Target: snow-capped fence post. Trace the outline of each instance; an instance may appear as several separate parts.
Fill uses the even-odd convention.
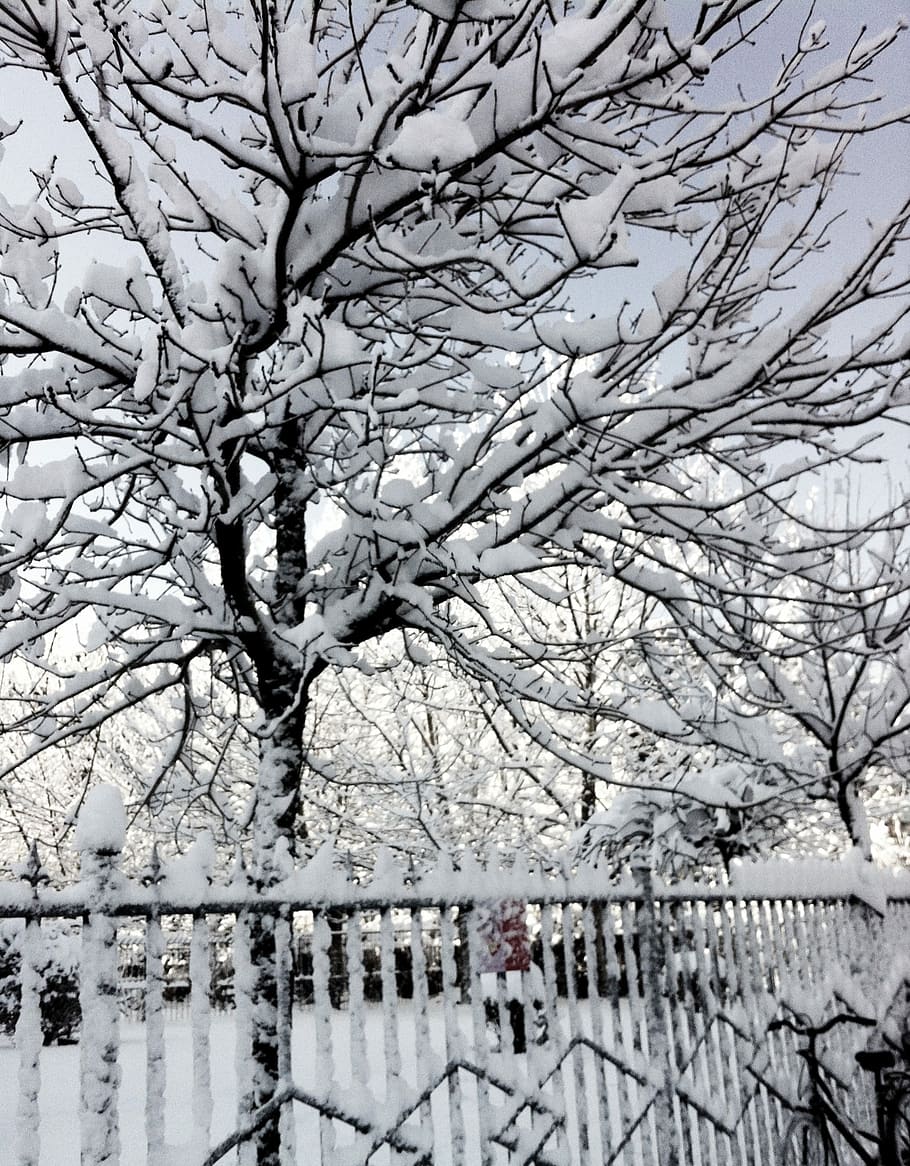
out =
[[[237,1098],[237,1124],[240,1129],[249,1123],[255,1107],[254,1098],[253,1068],[249,1052],[251,1046],[253,999],[255,987],[255,973],[250,956],[250,916],[248,908],[242,905],[236,914],[233,938],[233,986],[236,1036],[235,1075]],[[243,905],[251,894],[252,882],[247,869],[242,849],[238,846],[232,884]],[[249,1139],[240,1144],[237,1153],[238,1166],[253,1166],[255,1158],[255,1144]]]
[[[82,1030],[80,1049],[80,1111],[82,1162],[85,1166],[118,1166],[120,1158],[118,1095],[120,1081],[117,941],[116,921],[112,913],[121,879],[119,864],[125,839],[126,817],[120,792],[110,785],[98,785],[88,792],[79,816],[73,841],[80,855],[82,879],[86,889],[86,914],[83,920],[80,995]]]
[[[38,1166],[40,1155],[40,1128],[39,1097],[41,1082],[40,1059],[43,1041],[41,1024],[42,940],[40,920],[36,912],[26,917],[21,953],[20,978],[20,1007],[15,1036],[19,1059],[17,1122],[18,1161],[21,1166]],[[31,905],[36,910],[38,903],[38,888],[47,878],[39,859],[36,845],[33,841],[27,860],[20,873],[31,889]]]
[[[278,1068],[280,1081],[290,1083],[292,1079],[293,995],[293,953],[292,948],[293,914],[289,909],[282,911],[276,925],[276,948],[278,1023]],[[281,1148],[282,1162],[291,1166],[296,1160],[296,1145],[293,1106],[287,1103],[281,1110]]]
[[[197,910],[193,916],[189,970],[191,990],[190,1000],[193,1056],[193,1081],[192,1108],[195,1161],[202,1161],[208,1153],[210,1143],[213,1102],[211,1075],[211,947],[208,920],[204,910]]]
[[[312,976],[315,1031],[315,1056],[319,1078],[331,1089],[334,1085],[334,1074],[332,1016],[330,989],[330,955],[331,935],[329,923],[323,910],[313,912],[312,937]],[[319,1146],[322,1161],[331,1161],[335,1151],[335,1131],[331,1118],[322,1116],[319,1125]]]
[[[636,920],[644,996],[649,1062],[663,1079],[655,1100],[657,1138],[661,1151],[660,1166],[678,1166],[685,1159],[681,1153],[674,1107],[672,1060],[667,1024],[664,991],[665,950],[657,924],[652,870],[646,865],[638,865],[632,871],[640,890],[640,899],[637,907]]]
[[[159,885],[163,876],[157,845],[153,845],[149,866],[142,880],[152,890],[153,898],[147,922],[145,959],[146,973],[145,991],[146,1047],[146,1127],[148,1166],[164,1166],[166,1159],[165,1136],[165,1107],[166,1065],[164,1033],[164,965],[165,943],[161,920]]]

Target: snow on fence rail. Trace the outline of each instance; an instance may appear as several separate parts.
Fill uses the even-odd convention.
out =
[[[252,894],[241,870],[227,886],[212,882],[206,862],[191,859],[137,883],[121,874],[117,847],[85,846],[82,882],[57,892],[44,886],[34,851],[19,885],[0,885],[0,917],[25,920],[19,978],[17,1163],[38,1166],[40,1155],[41,996],[47,980],[47,931],[56,919],[79,921],[82,1163],[93,1166],[121,1161],[118,1100],[119,1023],[116,1001],[142,987],[147,1090],[145,1151],[131,1132],[126,1161],[200,1166],[235,1160],[236,1129],[250,1124],[243,1103],[248,1067],[239,1060],[236,1119],[214,1116],[211,999],[237,1001],[236,1026],[247,1022],[245,921],[253,912],[274,911],[286,922],[290,939],[285,1075],[278,1104],[292,1112],[308,1163],[568,1163],[613,1162],[626,1166],[770,1166],[795,1081],[794,1041],[785,1033],[766,1034],[768,1021],[783,1004],[816,1014],[846,1006],[877,1016],[893,1036],[906,1017],[910,899],[895,883],[858,886],[862,898],[847,895],[828,870],[829,892],[759,894],[744,887],[711,891],[654,887],[645,871],[624,887],[607,887],[596,870],[575,871],[571,877],[517,868],[480,870],[472,861],[407,878],[384,861],[371,882],[358,886],[325,850],[267,897]],[[163,1106],[168,1062],[164,1015],[175,981],[168,967],[168,927],[177,921],[189,937],[180,960],[193,1037],[192,1142],[176,1147]],[[834,1088],[858,1097],[849,1032],[832,1034]]]

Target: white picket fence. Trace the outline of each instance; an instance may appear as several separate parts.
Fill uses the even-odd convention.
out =
[[[799,1060],[792,1035],[766,1032],[769,1020],[784,1005],[819,1016],[849,1008],[877,1017],[893,1036],[907,1016],[909,899],[892,893],[875,910],[854,898],[833,895],[754,897],[728,889],[696,894],[654,887],[644,873],[627,886],[607,887],[600,871],[556,872],[446,865],[421,877],[384,866],[370,882],[358,885],[325,851],[266,898],[252,895],[241,876],[224,885],[159,869],[145,886],[122,876],[117,852],[84,853],[82,882],[58,892],[44,887],[34,855],[21,885],[0,886],[0,917],[26,919],[20,980],[17,1164],[38,1166],[40,1153],[41,995],[46,920],[80,919],[82,1150],[83,1166],[113,1166],[119,1155],[117,1106],[120,1005],[141,994],[146,1068],[146,1161],[152,1166],[248,1161],[226,1129],[213,1129],[211,1042],[213,981],[232,981],[237,1026],[249,1023],[247,921],[253,911],[272,911],[281,918],[283,1098],[306,1164],[548,1164],[644,1166],[773,1166],[788,1102],[796,1097]],[[183,972],[193,1036],[193,1143],[180,1158],[165,1139],[166,1012],[173,989],[174,923],[183,924]],[[523,903],[534,966],[529,971],[487,976],[490,904]],[[868,1112],[869,1092],[852,1059],[859,1030],[836,1030],[831,1037],[833,1087]],[[238,1125],[247,1124],[248,1066],[238,1061]]]

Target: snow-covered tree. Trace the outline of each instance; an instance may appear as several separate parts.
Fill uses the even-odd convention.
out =
[[[629,703],[636,688],[634,667],[645,667],[635,643],[650,636],[650,614],[660,606],[605,574],[591,549],[577,546],[578,564],[537,572],[521,581],[502,579],[484,586],[484,601],[501,644],[534,644],[540,678],[555,688],[571,688],[574,701],[548,713],[546,746],[516,727],[495,686],[454,671],[443,653],[419,644],[411,633],[390,636],[364,653],[365,670],[331,669],[314,686],[307,747],[307,817],[316,841],[328,833],[344,851],[369,862],[378,845],[388,845],[419,862],[438,851],[521,850],[528,857],[548,857],[566,848],[574,829],[611,804],[617,789],[633,788],[673,797],[668,775],[678,777],[713,758],[711,750],[663,741],[659,731],[672,713],[653,699]]]
[[[53,677],[18,659],[0,664],[0,712],[9,728],[0,745],[5,758],[28,757],[6,775],[0,787],[0,867],[17,866],[32,842],[37,842],[51,878],[72,874],[78,857],[73,845],[73,828],[89,789],[99,782],[116,785],[124,796],[130,826],[125,853],[127,869],[137,870],[147,865],[153,844],[164,853],[184,850],[203,828],[219,841],[227,862],[241,839],[256,751],[237,708],[237,693],[198,673],[192,686],[176,686],[98,723],[92,730],[43,749],[35,749],[41,738],[41,725],[29,712],[46,704]],[[55,671],[76,671],[87,664],[85,653],[54,651]]]
[[[3,145],[34,185],[0,202],[0,437],[10,468],[2,526],[0,654],[20,654],[50,673],[25,756],[67,740],[170,688],[190,693],[214,674],[252,704],[259,753],[251,831],[255,880],[274,883],[298,831],[305,724],[312,684],[329,665],[356,665],[359,645],[402,626],[441,645],[457,665],[496,692],[515,721],[544,747],[549,733],[535,706],[573,710],[578,692],[539,674],[536,640],[497,634],[483,582],[509,575],[533,583],[536,571],[572,560],[585,533],[610,542],[616,565],[643,585],[672,587],[673,557],[659,585],[653,548],[695,540],[718,556],[736,556],[762,532],[737,517],[742,503],[768,509],[799,468],[777,452],[826,457],[836,428],[878,416],[904,397],[907,201],[900,199],[873,223],[849,201],[852,150],[895,119],[868,81],[901,29],[829,37],[822,22],[793,23],[795,6],[746,0],[671,6],[656,0],[553,4],[455,0],[347,4],[267,0],[0,0],[4,108]],[[266,1102],[278,1079],[269,919],[256,931],[255,1101]],[[62,637],[81,642],[91,665],[61,669],[46,648]],[[28,156],[36,104],[45,125],[58,123],[51,158]],[[727,493],[706,493],[694,463],[735,468]],[[258,1136],[260,1166],[278,1163],[277,1124]],[[658,390],[649,375],[659,358],[666,375]]]
[[[454,674],[440,654],[417,649],[409,636],[387,636],[380,649],[369,651],[370,676],[348,668],[323,675],[315,689],[307,753],[307,822],[315,843],[328,835],[338,848],[369,869],[380,846],[389,847],[419,866],[442,853],[520,851],[527,857],[544,856],[565,844],[573,823],[572,782],[565,779],[565,768],[551,753],[519,732],[492,695],[468,676]]]
[[[703,761],[689,769],[689,756],[676,754],[659,741],[651,748],[647,773],[640,785],[630,785],[616,791],[607,808],[593,814],[573,838],[573,852],[581,858],[603,865],[617,874],[643,863],[666,880],[706,877],[714,883],[722,872],[729,874],[734,859],[759,857],[776,850],[792,850],[795,833],[804,845],[809,830],[805,821],[787,821],[793,806],[779,796],[777,790],[758,781],[754,765],[734,762],[713,766]]]
[[[643,657],[659,695],[679,714],[678,736],[713,744],[768,776],[792,811],[818,815],[821,806],[830,806],[829,822],[869,859],[872,855],[869,802],[883,819],[891,818],[905,788],[910,751],[910,571],[905,530],[900,526],[856,536],[795,576],[764,577],[760,584],[754,569],[747,579],[729,564],[719,565],[710,584],[702,578],[698,603],[668,605],[676,624],[643,641]]]

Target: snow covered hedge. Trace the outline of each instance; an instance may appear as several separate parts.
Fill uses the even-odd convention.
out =
[[[43,955],[39,968],[43,983],[40,1000],[42,1033],[45,1044],[70,1044],[77,1039],[81,1020],[79,1001],[79,940],[77,926],[63,921],[49,921],[42,925]],[[0,921],[0,1031],[12,1035],[19,1017],[21,989],[21,952],[25,926],[20,920]]]

